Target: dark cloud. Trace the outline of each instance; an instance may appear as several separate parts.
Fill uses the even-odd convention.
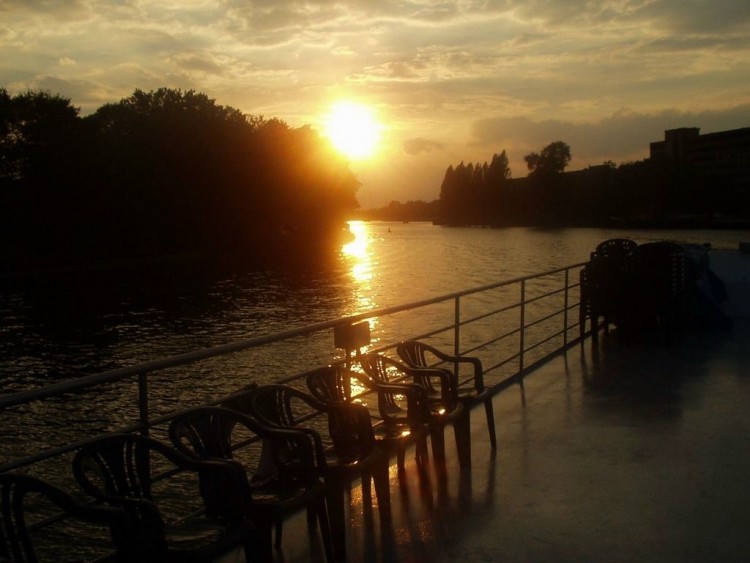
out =
[[[750,6],[746,0],[717,0],[705,1],[663,0],[659,2],[647,2],[635,11],[636,17],[650,21],[663,28],[675,33],[688,34],[700,34],[711,33],[728,34],[737,30],[747,31],[747,27],[750,22]]]
[[[667,110],[652,114],[623,111],[604,119],[588,123],[578,123],[561,120],[536,120],[526,117],[497,118],[477,120],[472,127],[473,145],[491,147],[496,152],[510,146],[526,155],[530,151],[537,151],[553,141],[562,140],[569,144],[575,159],[580,163],[597,164],[606,159],[621,161],[635,158],[639,153],[641,158],[647,157],[649,142],[663,140],[664,130],[682,127],[699,127],[702,133],[707,133],[750,126],[750,104],[744,104],[732,108],[694,112]]]
[[[227,70],[226,66],[217,61],[212,57],[208,55],[199,53],[183,53],[173,57],[177,66],[188,72],[196,71],[220,76],[226,74]]]
[[[31,88],[61,95],[70,99],[73,106],[78,107],[82,116],[92,113],[106,103],[111,102],[126,94],[88,80],[68,79],[52,76],[44,75],[35,77],[28,82]]]
[[[88,2],[81,0],[3,0],[0,4],[0,13],[13,11],[14,12],[21,12],[50,15],[63,20],[74,20],[89,12]]]
[[[750,47],[750,37],[746,34],[717,33],[711,34],[702,34],[662,37],[643,44],[636,50],[643,54],[649,54],[679,52],[698,52],[710,49],[717,49],[735,51],[747,51]]]

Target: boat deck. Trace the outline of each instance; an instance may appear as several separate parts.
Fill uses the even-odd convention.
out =
[[[445,437],[449,455],[446,480],[441,483],[432,470],[422,478],[409,454],[405,474],[399,477],[393,461],[391,468],[392,523],[382,524],[376,508],[362,501],[361,488],[353,487],[349,509],[348,560],[352,562],[465,562],[480,561],[631,562],[750,561],[750,544],[745,537],[750,526],[750,451],[748,440],[750,421],[750,318],[740,316],[729,333],[691,332],[669,347],[644,343],[621,346],[615,335],[600,338],[596,349],[589,340],[543,366],[526,378],[523,391],[515,385],[494,398],[499,447],[495,453],[488,447],[483,408],[472,412],[472,470],[459,471],[450,429]],[[283,547],[277,559],[286,563],[324,560],[301,515],[285,525]]]

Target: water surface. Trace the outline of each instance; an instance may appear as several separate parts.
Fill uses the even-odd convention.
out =
[[[736,248],[738,241],[750,239],[747,231],[623,231],[602,229],[450,228],[424,223],[352,222],[356,239],[324,264],[289,264],[277,271],[257,271],[221,276],[179,270],[134,276],[108,276],[97,279],[64,278],[4,290],[0,297],[0,368],[4,393],[124,366],[380,308],[423,299],[584,261],[597,243],[608,238],[627,237],[640,243],[666,239],[697,243],[709,242],[716,248]],[[282,373],[269,369],[268,378],[280,378]]]

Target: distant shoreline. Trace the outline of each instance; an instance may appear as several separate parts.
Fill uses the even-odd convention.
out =
[[[365,217],[359,216],[351,220],[379,221],[399,223],[412,222],[430,222],[434,225],[452,227],[471,227],[494,228],[524,227],[531,228],[545,227],[568,228],[605,228],[628,229],[709,230],[750,230],[750,218],[711,218],[688,216],[661,218],[611,218],[608,222],[601,224],[568,224],[554,220],[542,221],[532,224],[458,224],[442,222],[436,219],[425,218],[421,217],[410,219],[371,216]]]

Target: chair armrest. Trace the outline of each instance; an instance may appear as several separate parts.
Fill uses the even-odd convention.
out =
[[[451,371],[439,368],[409,368],[408,372],[417,384],[427,387],[429,382],[432,383],[432,380],[437,380],[439,384],[441,400],[445,407],[452,410],[455,406],[457,399],[458,384],[456,375]]]
[[[421,342],[408,342],[402,343],[406,345],[414,343],[424,350],[433,355],[442,362],[451,363],[456,363],[471,364],[474,372],[474,385],[477,391],[481,393],[484,389],[483,372],[483,364],[479,358],[472,356],[457,356],[448,354],[428,344]]]
[[[245,512],[252,502],[246,471],[240,463],[229,460],[196,460],[155,439],[135,434],[115,434],[101,441],[85,445],[75,454],[73,461],[73,471],[76,479],[84,490],[95,498],[111,505],[126,507],[136,511],[136,515],[145,516],[146,521],[160,521],[159,510],[150,497],[149,489],[154,476],[141,461],[152,452],[156,452],[176,468],[197,473],[208,513],[213,508],[223,513],[237,515]],[[127,479],[107,478],[111,486],[116,485],[113,490],[104,489],[90,478],[91,473],[118,473],[126,470],[119,468],[119,464],[126,465],[137,477],[133,484]],[[207,486],[208,482],[218,482],[225,491],[232,490],[219,498],[211,497]]]
[[[405,376],[411,378],[412,382],[424,388],[429,392],[433,387],[433,379],[437,380],[439,384],[441,400],[448,409],[452,410],[455,406],[457,398],[457,379],[455,375],[452,371],[439,368],[432,368],[412,367],[393,358],[382,355],[377,355],[385,368],[390,367],[394,368]],[[398,380],[397,384],[402,384],[402,380]]]
[[[415,424],[427,421],[429,418],[429,409],[427,393],[426,389],[421,385],[414,383],[401,382],[397,383],[381,383],[361,372],[352,372],[357,379],[364,384],[367,388],[380,394],[402,395],[406,397],[407,405],[407,412],[406,416],[407,420]],[[381,409],[381,415],[384,420],[389,420],[395,422],[399,420],[399,417],[389,415]]]
[[[304,475],[309,473],[320,477],[325,469],[325,459],[322,441],[319,434],[312,429],[294,428],[273,433],[268,439],[271,446],[271,456],[276,467],[282,477],[289,477],[297,461],[297,467],[293,472]],[[293,452],[291,456],[283,454],[288,448],[278,446],[278,439],[283,439],[286,443],[293,443]]]
[[[482,362],[479,358],[470,356],[460,356],[456,357],[451,357],[450,361],[460,363],[472,364],[474,375],[473,373],[474,387],[480,394],[485,388],[483,376],[484,371]]]
[[[319,432],[311,428],[300,426],[294,426],[296,427],[285,429],[297,435],[297,438],[303,436],[309,446],[309,451],[312,456],[312,464],[320,475],[325,469],[326,461],[325,449],[322,438]],[[298,444],[302,442],[297,441]]]
[[[231,417],[248,427],[261,438],[270,442],[272,458],[278,470],[282,472],[284,467],[288,465],[288,461],[279,457],[278,448],[274,446],[274,442],[281,440],[294,443],[295,454],[299,456],[303,466],[311,470],[320,469],[322,460],[315,453],[315,446],[317,433],[311,435],[302,428],[288,427],[283,428],[269,425],[238,411],[231,410]]]
[[[424,395],[425,391],[423,387],[417,384],[400,381],[396,383],[385,383],[379,382],[364,373],[358,372],[353,372],[355,377],[368,388],[373,391],[379,392],[409,395]]]
[[[75,498],[65,491],[47,482],[31,476],[19,474],[7,474],[9,478],[14,480],[28,491],[36,491],[47,497],[67,513],[79,519],[94,523],[113,523],[119,520],[126,522],[130,519],[123,510],[112,506],[88,504]]]

